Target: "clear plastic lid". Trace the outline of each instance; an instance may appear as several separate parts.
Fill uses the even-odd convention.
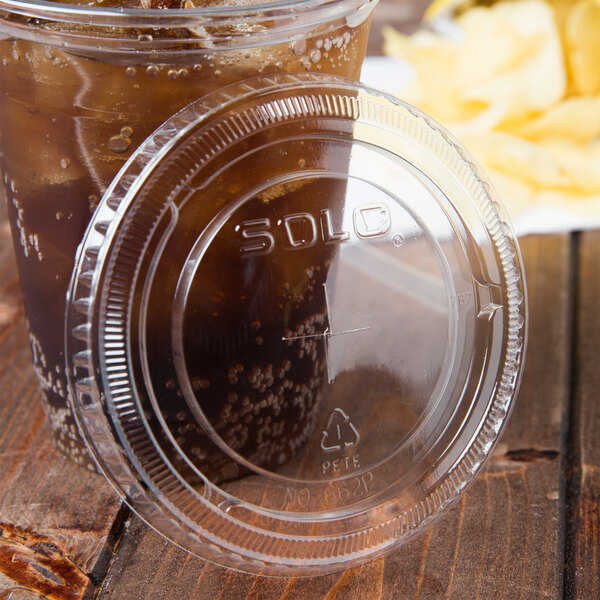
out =
[[[142,518],[175,543],[204,558],[240,570],[273,575],[316,574],[351,566],[390,550],[420,530],[459,496],[487,458],[510,410],[522,369],[526,324],[523,273],[518,247],[496,197],[467,153],[442,128],[410,106],[351,81],[310,74],[269,77],[238,84],[196,101],[164,124],[138,149],[105,195],[82,244],[71,287],[67,318],[66,345],[73,405],[89,448],[108,479]]]

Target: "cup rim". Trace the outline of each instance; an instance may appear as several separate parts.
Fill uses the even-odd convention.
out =
[[[324,33],[337,30],[344,19],[351,28],[357,26],[367,19],[378,0],[276,0],[269,2],[262,0],[257,4],[195,8],[161,9],[126,8],[66,4],[50,0],[0,0],[0,35],[44,43],[82,53],[105,56],[108,52],[116,59],[127,62],[135,54],[137,60],[174,60],[185,55],[187,60],[199,54],[224,50],[244,50],[298,40],[319,29]]]
[[[338,17],[350,14],[363,5],[375,4],[378,0],[275,0],[271,2],[263,0],[256,4],[247,4],[228,6],[216,6],[192,8],[146,9],[142,8],[94,6],[79,4],[67,4],[50,0],[0,0],[0,10],[32,18],[39,18],[97,25],[111,25],[126,20],[130,26],[132,18],[136,23],[148,25],[155,22],[160,22],[161,26],[179,24],[185,26],[196,20],[207,21],[255,17],[259,19],[266,18],[289,17],[290,14],[304,15],[324,11]]]

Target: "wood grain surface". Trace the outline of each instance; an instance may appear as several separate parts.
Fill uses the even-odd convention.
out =
[[[573,397],[570,413],[568,486],[567,491],[567,557],[565,587],[568,598],[600,598],[600,365],[600,232],[589,232],[576,236],[577,267],[576,274],[577,306],[575,328]]]

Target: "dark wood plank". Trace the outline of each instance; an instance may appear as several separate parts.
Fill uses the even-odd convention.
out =
[[[134,519],[99,595],[99,600],[130,597],[152,600],[196,598],[305,600],[325,598],[329,600],[418,598],[422,599],[461,598],[558,598],[562,596],[563,540],[563,493],[561,487],[561,456],[563,452],[563,413],[570,385],[570,250],[569,235],[525,238],[522,242],[528,276],[531,316],[531,327],[527,366],[520,397],[505,435],[486,470],[456,507],[418,539],[413,540],[388,557],[345,572],[317,578],[271,579],[235,573],[206,563],[172,546],[138,520]]]
[[[600,403],[597,396],[600,386],[600,370],[598,364],[600,347],[600,232],[581,233],[578,248],[578,257],[577,338],[575,353],[575,380],[572,411],[570,416],[571,424],[570,447],[571,461],[568,473],[568,492],[569,508],[565,594],[566,598],[600,598]]]
[[[11,242],[2,201],[0,214],[0,593],[21,587],[44,594],[48,599],[73,600],[91,596],[95,589],[95,580],[103,576],[122,517],[121,504],[114,492],[101,476],[85,470],[64,457],[54,444],[47,428],[33,371]]]

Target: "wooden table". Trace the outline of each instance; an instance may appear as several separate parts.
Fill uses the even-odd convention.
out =
[[[531,323],[526,369],[521,392],[508,429],[481,477],[449,514],[417,539],[385,558],[338,574],[311,579],[270,579],[240,574],[203,562],[168,543],[124,507],[106,482],[99,476],[74,465],[57,450],[48,434],[31,365],[27,333],[4,205],[0,210],[0,531],[0,600],[97,598],[101,600],[221,599],[225,600],[400,599],[456,599],[600,598],[600,399],[600,232],[528,237],[521,240],[528,279]],[[383,22],[395,13],[389,11],[378,18]]]

